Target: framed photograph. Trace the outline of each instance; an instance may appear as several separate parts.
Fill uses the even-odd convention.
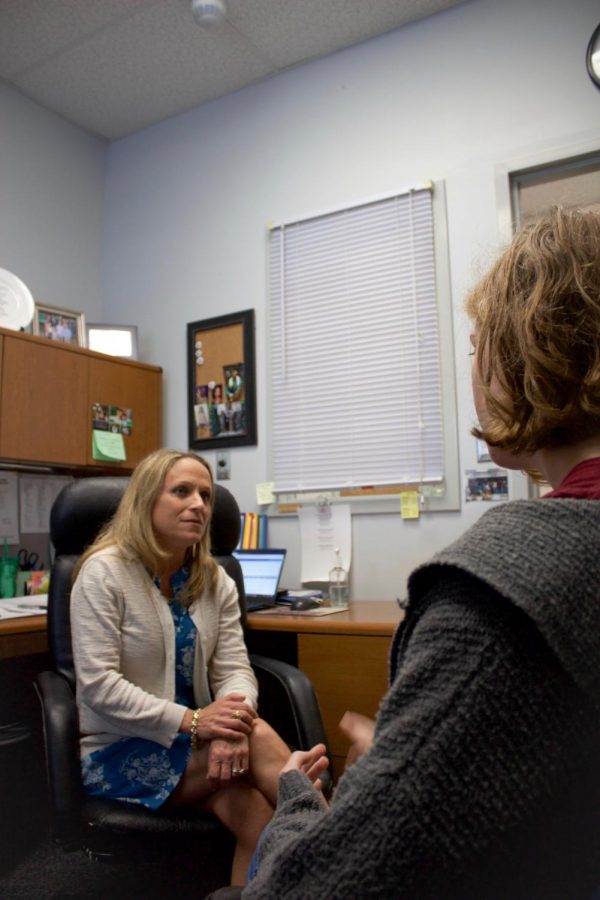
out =
[[[47,306],[36,304],[33,321],[33,334],[46,337],[52,340],[84,347],[85,343],[85,321],[83,313]]]
[[[189,444],[191,448],[201,450],[257,444],[255,386],[254,341],[254,309],[187,324],[188,360],[188,414]]]
[[[137,326],[131,326],[104,324],[86,323],[87,345],[89,349],[111,355],[138,360],[138,353]]]
[[[486,471],[466,470],[465,475],[465,498],[467,502],[478,501],[505,501],[509,499],[508,474],[506,470],[498,468],[493,468]]]

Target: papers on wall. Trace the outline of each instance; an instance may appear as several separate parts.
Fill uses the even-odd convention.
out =
[[[74,479],[70,476],[65,476],[25,474],[8,471],[0,471],[0,541],[6,538],[9,545],[19,545],[21,541],[20,534],[47,534],[49,530],[50,511],[55,499],[64,486]]]
[[[418,519],[420,514],[419,501],[419,493],[415,490],[410,491],[403,491],[400,496],[401,506],[401,519]]]
[[[274,482],[265,482],[256,484],[256,489],[257,505],[269,505],[275,501],[275,496],[273,492]]]
[[[299,512],[302,551],[301,582],[325,582],[329,580],[329,572],[337,564],[336,553],[338,549],[343,568],[349,571],[351,563],[351,517],[349,504],[319,505],[302,507]]]
[[[18,544],[20,540],[19,533],[18,508],[18,474],[13,472],[3,471],[0,474],[0,538],[7,539],[8,544]]]
[[[59,476],[25,475],[21,474],[19,478],[20,524],[21,533],[48,533],[51,507],[62,488],[74,479],[69,476]]]

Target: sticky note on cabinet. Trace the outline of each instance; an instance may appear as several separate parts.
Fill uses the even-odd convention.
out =
[[[401,509],[401,519],[418,519],[420,514],[419,496],[417,491],[402,491],[400,495]]]
[[[124,442],[122,434],[105,431],[92,430],[92,454],[94,459],[108,461],[124,461],[126,458],[126,454]]]

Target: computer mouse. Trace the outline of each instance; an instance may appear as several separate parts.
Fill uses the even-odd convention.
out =
[[[292,602],[290,609],[293,611],[304,611],[318,608],[321,604],[314,598],[299,598]]]

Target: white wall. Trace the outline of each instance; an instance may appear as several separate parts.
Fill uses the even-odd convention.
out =
[[[597,22],[597,0],[474,0],[445,13],[287,73],[112,144],[108,152],[106,215],[103,246],[104,313],[107,320],[139,324],[143,359],[165,367],[165,444],[182,447],[187,445],[186,322],[248,308],[256,309],[259,447],[232,449],[232,488],[243,509],[256,509],[255,484],[268,479],[266,224],[284,220],[393,191],[432,178],[446,180],[455,334],[461,470],[476,467],[475,444],[468,432],[473,420],[468,371],[468,328],[461,311],[462,298],[478,267],[489,260],[499,241],[499,216],[506,203],[506,170],[600,148],[600,93],[587,77],[584,61],[586,44]],[[479,504],[466,504],[461,512],[425,515],[417,522],[403,522],[398,515],[362,515],[353,517],[352,595],[356,598],[388,599],[403,593],[406,576],[414,565],[455,537],[482,512]],[[299,535],[297,519],[271,520],[271,544],[289,547],[285,584],[295,586],[299,577]],[[523,492],[523,479],[512,480],[513,493]]]
[[[86,133],[4,85],[0,84],[0,266],[16,274],[26,283],[37,302],[83,312],[90,321],[97,321],[101,314],[100,262],[106,151],[106,143]]]

